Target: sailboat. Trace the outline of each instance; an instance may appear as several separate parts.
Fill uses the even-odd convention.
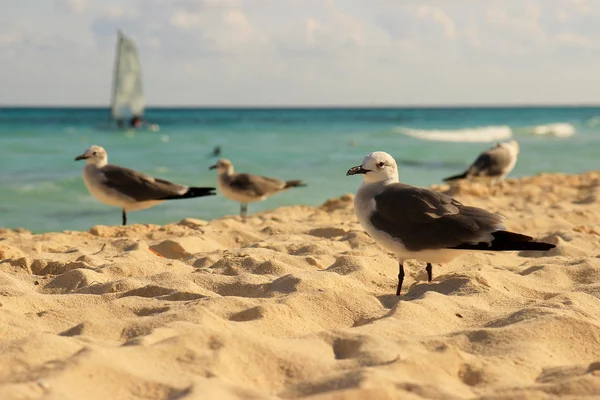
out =
[[[142,123],[142,119],[146,103],[143,90],[141,64],[139,58],[138,52],[134,42],[120,31],[118,31],[118,38],[116,51],[115,64],[113,75],[113,85],[111,99],[111,119],[116,122],[121,128],[126,123],[133,127],[139,127]]]

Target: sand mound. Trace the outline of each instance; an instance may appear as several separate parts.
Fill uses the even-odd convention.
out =
[[[423,264],[407,262],[406,293],[399,303],[395,294],[397,261],[373,242],[354,219],[351,194],[327,201],[321,208],[289,207],[251,216],[245,224],[237,216],[208,222],[190,218],[173,225],[97,226],[86,232],[68,232],[33,235],[25,231],[0,230],[0,398],[113,399],[265,399],[280,398],[335,399],[537,399],[600,396],[600,239],[599,172],[576,176],[545,175],[509,181],[491,197],[488,187],[475,183],[463,183],[452,189],[463,203],[486,207],[507,216],[507,227],[556,244],[557,248],[545,253],[484,253],[465,255],[444,266],[434,265],[434,280],[428,284]]]

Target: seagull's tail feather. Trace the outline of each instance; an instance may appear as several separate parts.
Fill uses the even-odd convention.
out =
[[[466,171],[460,174],[448,177],[443,179],[444,182],[452,181],[456,180],[465,179],[468,177],[468,171]]]
[[[287,189],[295,187],[303,187],[307,186],[305,183],[300,180],[292,180],[284,182],[286,183],[283,189]]]
[[[497,231],[492,233],[494,239],[490,244],[485,242],[474,244],[462,244],[454,248],[458,249],[481,250],[488,251],[523,251],[527,250],[534,251],[546,251],[556,247],[554,244],[533,241],[533,237],[507,231]]]
[[[179,195],[179,194],[166,197],[160,200],[184,199],[199,197],[214,195],[216,195],[215,190],[217,189],[210,187],[191,187],[183,194]]]

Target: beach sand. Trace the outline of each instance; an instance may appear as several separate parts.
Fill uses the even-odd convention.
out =
[[[250,216],[245,224],[236,216],[207,222],[190,218],[171,225],[96,226],[88,232],[68,232],[33,235],[27,231],[0,230],[0,399],[256,399],[282,398],[331,399],[549,399],[600,395],[600,171],[580,175],[547,174],[507,181],[504,190],[491,197],[487,187],[477,183],[462,183],[451,192],[465,204],[480,206],[507,216],[507,228],[558,245],[549,252],[478,253],[463,256],[444,266],[433,265],[434,280],[428,284],[423,263],[407,262],[402,301],[395,296],[397,260],[371,240],[354,218],[351,194],[330,200],[320,207],[286,207]]]

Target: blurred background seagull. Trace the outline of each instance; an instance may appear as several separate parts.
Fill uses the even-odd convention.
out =
[[[131,169],[109,164],[106,151],[101,146],[93,145],[81,155],[76,157],[75,161],[86,160],[86,164],[83,170],[83,180],[90,193],[97,199],[105,204],[122,208],[122,224],[127,225],[127,212],[149,208],[166,200],[183,199],[213,195],[215,188],[207,187],[189,187],[149,176]]]
[[[491,178],[491,184],[502,183],[506,176],[512,171],[516,164],[519,152],[519,143],[515,140],[507,142],[498,143],[492,148],[480,154],[467,170],[461,174],[455,175],[444,179],[445,182],[466,179],[482,177]]]
[[[235,173],[233,164],[227,159],[220,159],[217,163],[209,168],[218,170],[218,178],[217,185],[222,194],[229,199],[240,203],[240,215],[244,221],[247,214],[247,204],[250,203],[264,200],[273,195],[280,192],[291,188],[307,186],[300,180],[292,180],[286,181],[274,178],[244,173]]]

